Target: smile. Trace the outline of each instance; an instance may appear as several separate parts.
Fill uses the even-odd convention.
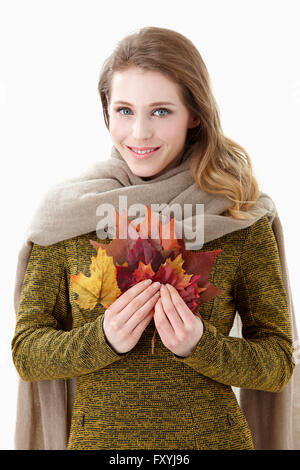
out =
[[[127,147],[133,156],[137,159],[142,160],[150,158],[153,155],[160,149],[160,147],[156,148],[153,149],[155,150],[140,150],[142,151],[133,150],[133,148],[131,148],[127,146]]]

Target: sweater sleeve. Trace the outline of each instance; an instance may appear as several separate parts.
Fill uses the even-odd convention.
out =
[[[65,250],[64,241],[49,246],[33,245],[24,278],[17,317],[14,336],[11,343],[13,362],[21,378],[25,381],[47,380],[73,377],[89,373],[106,366],[124,357],[129,353],[118,354],[110,347],[106,341],[103,329],[103,321],[104,315],[100,315],[93,321],[76,328],[66,331],[65,325],[71,313],[68,293],[67,272],[65,268]]]
[[[224,384],[242,388],[254,389],[280,393],[291,377],[294,368],[291,325],[286,294],[282,279],[280,260],[276,240],[271,225],[266,217],[251,226],[244,244],[233,285],[235,306],[242,320],[242,338],[226,336],[208,321],[203,319],[204,332],[192,355],[184,358],[173,355],[174,360],[183,362],[205,376]]]

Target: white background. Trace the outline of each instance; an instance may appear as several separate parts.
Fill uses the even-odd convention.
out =
[[[1,410],[0,449],[13,449],[17,391],[17,373],[11,359],[10,343],[14,333],[15,317],[13,306],[13,292],[18,252],[33,212],[45,191],[54,183],[78,174],[96,161],[109,158],[111,146],[110,136],[104,124],[97,84],[102,63],[124,36],[145,26],[159,26],[176,30],[190,38],[199,50],[207,66],[220,112],[222,127],[226,135],[241,144],[249,153],[262,190],[271,196],[275,203],[284,229],[286,253],[299,331],[300,320],[298,232],[299,172],[299,126],[300,106],[299,21],[300,1],[251,0],[201,1],[152,0],[147,2],[133,0],[127,1],[25,0],[0,1],[0,70],[1,234],[1,319],[0,342]]]

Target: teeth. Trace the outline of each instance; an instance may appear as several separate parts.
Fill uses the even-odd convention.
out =
[[[135,151],[133,152],[140,154],[144,154],[152,152],[154,150],[156,150],[154,148],[150,150],[138,151],[140,150],[131,149]]]

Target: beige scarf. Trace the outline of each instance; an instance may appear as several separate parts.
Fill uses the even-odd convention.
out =
[[[23,280],[33,243],[45,246],[76,236],[96,230],[100,218],[96,214],[96,208],[102,203],[111,203],[119,213],[119,195],[127,196],[128,206],[137,202],[145,205],[158,204],[194,204],[204,204],[204,243],[234,231],[250,226],[263,215],[267,214],[278,245],[284,285],[287,293],[295,352],[294,359],[296,366],[291,379],[282,392],[276,393],[246,389],[233,389],[251,430],[256,449],[300,449],[300,367],[295,358],[299,356],[298,343],[298,336],[286,262],[282,227],[274,202],[267,194],[261,193],[257,204],[255,217],[250,220],[237,220],[223,214],[232,203],[227,198],[206,193],[195,184],[190,172],[190,166],[192,151],[186,152],[178,165],[151,179],[147,180],[133,174],[116,148],[112,147],[111,158],[103,162],[97,162],[81,176],[67,180],[51,188],[45,196],[37,211],[27,232],[18,257],[14,298],[16,315],[18,311]],[[32,382],[26,382],[19,378],[15,444],[15,449],[66,449],[69,434],[76,383],[75,378]],[[236,315],[230,336],[242,337],[240,316]],[[195,230],[195,213],[188,219],[184,220]]]

